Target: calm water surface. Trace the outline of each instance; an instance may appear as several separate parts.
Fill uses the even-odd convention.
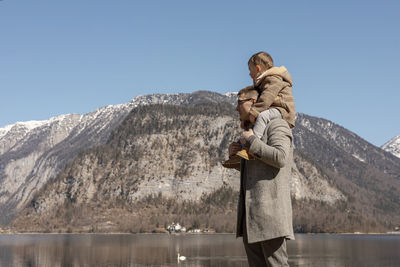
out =
[[[236,239],[234,235],[206,235],[202,234],[196,235],[137,234],[133,235],[65,235],[47,234],[45,235],[0,235],[0,267],[9,266],[47,266],[51,267],[62,266],[225,266],[248,266],[245,253],[241,239]],[[291,266],[400,266],[400,235],[296,235],[296,240],[288,242],[289,262]],[[187,257],[185,261],[177,262],[177,252]]]

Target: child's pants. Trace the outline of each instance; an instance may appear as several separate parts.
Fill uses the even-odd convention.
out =
[[[264,134],[265,128],[266,130],[266,125],[273,119],[278,118],[282,118],[282,116],[279,110],[275,108],[270,108],[260,113],[257,118],[254,126],[253,129],[254,134],[259,138],[261,138]]]

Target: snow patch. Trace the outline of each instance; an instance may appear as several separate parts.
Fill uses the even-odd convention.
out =
[[[352,154],[352,156],[362,162],[365,162],[365,158],[364,160],[360,155],[356,154]]]
[[[228,97],[237,96],[238,92],[226,92],[224,95]]]
[[[11,129],[14,125],[8,125],[2,128],[0,128],[0,138],[1,138],[7,134]]]
[[[25,128],[28,132],[36,128],[59,121],[63,120],[73,114],[64,114],[57,116],[49,118],[51,119],[38,121],[39,120],[34,120],[22,122],[17,122],[13,124],[8,125],[2,128],[0,128],[0,138],[1,138],[7,134],[12,128],[16,127],[21,128],[19,127]]]
[[[381,148],[399,158],[400,158],[400,135],[399,135],[397,136],[396,136],[383,145]]]

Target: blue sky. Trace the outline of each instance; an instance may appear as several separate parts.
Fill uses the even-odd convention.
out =
[[[278,65],[283,65],[291,72],[294,82],[293,89],[297,111],[330,120],[352,131],[378,147],[400,133],[399,109],[400,89],[397,79],[400,74],[400,15],[400,1],[189,1],[162,1],[145,0],[98,1],[2,0],[0,4],[0,127],[20,121],[41,120],[67,113],[86,113],[102,106],[127,102],[139,94],[193,92],[199,90],[209,90],[221,93],[238,90],[251,84],[246,61],[255,52],[268,51]]]

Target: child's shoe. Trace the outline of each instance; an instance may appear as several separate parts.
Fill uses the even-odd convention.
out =
[[[222,163],[223,167],[228,168],[233,168],[239,170],[240,170],[240,157],[236,155],[233,155],[227,160]]]
[[[241,158],[248,160],[253,160],[254,158],[253,156],[248,153],[248,149],[246,146],[245,148],[235,154]]]

